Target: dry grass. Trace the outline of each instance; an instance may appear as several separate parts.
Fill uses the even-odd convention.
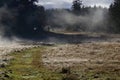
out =
[[[98,43],[85,43],[74,45],[75,44],[58,45],[58,46],[47,49],[45,54],[42,56],[43,58],[44,65],[49,66],[47,67],[56,71],[58,71],[62,69],[64,67],[70,67],[73,74],[77,74],[79,76],[79,80],[84,80],[85,77],[85,80],[118,80],[120,79],[119,75],[120,77],[120,43],[116,42],[100,42]],[[95,79],[96,78],[98,79]]]
[[[1,46],[0,51],[2,54],[2,58],[12,58],[14,59],[6,61],[11,64],[7,65],[5,65],[5,67],[0,69],[0,79],[9,80],[120,80],[120,42],[119,44],[120,39],[115,37],[115,39],[112,39],[108,42],[109,41],[104,42],[100,41],[92,42],[91,41],[86,43],[85,42],[80,44],[59,44],[55,46],[48,46],[50,47],[43,46],[35,48],[31,48],[34,46],[19,46],[17,45],[9,47],[9,46],[2,47]],[[98,36],[108,36],[110,35],[99,34],[101,35],[96,34],[88,35],[93,37]],[[7,55],[5,54],[10,52],[14,52],[14,53]],[[111,38],[115,36],[113,35],[112,35]]]
[[[96,62],[100,63],[99,62],[103,63],[101,62],[106,63],[116,63],[114,62],[118,63],[117,62],[119,63],[120,59],[120,43],[115,43],[102,42],[98,43],[87,43],[71,45],[69,44],[63,45],[59,45],[56,47],[48,48],[50,49],[46,50],[46,54],[43,55],[43,61],[47,63],[52,63],[63,62],[67,62],[70,63],[68,62],[72,63],[70,62],[76,63],[87,62],[98,63]]]

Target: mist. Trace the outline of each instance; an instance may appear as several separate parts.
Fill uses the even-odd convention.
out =
[[[5,14],[8,13],[5,7],[1,7],[3,8],[0,8],[0,36],[4,35],[5,27],[3,26],[5,26],[2,22],[4,13]]]
[[[65,10],[61,10],[55,13],[53,13],[53,17],[49,19],[52,20],[49,22],[54,22],[52,23],[56,24],[60,26],[57,28],[63,29],[70,28],[70,27],[74,28],[77,27],[78,29],[78,31],[84,31],[82,30],[87,31],[97,31],[95,32],[99,31],[97,32],[101,31],[106,32],[107,30],[107,20],[109,16],[108,15],[108,10],[105,8],[98,8],[94,9],[95,8],[91,9],[90,9],[87,14],[77,15],[70,11]]]

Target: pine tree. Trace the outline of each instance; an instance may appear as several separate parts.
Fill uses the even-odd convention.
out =
[[[118,33],[120,33],[120,0],[114,0],[114,4],[113,2],[110,6],[109,12],[110,14],[111,21],[113,25],[111,30],[113,30]]]
[[[1,2],[1,6],[7,5],[5,6],[7,6],[7,10],[10,12],[7,14],[12,14],[13,17],[14,15],[14,19],[10,20],[15,22],[14,23],[14,24],[11,23],[12,26],[8,25],[11,30],[12,33],[18,36],[18,35],[21,36],[27,36],[38,35],[43,32],[44,32],[43,28],[45,24],[45,10],[43,6],[39,6],[34,3],[39,1],[37,0],[3,0],[1,1],[0,2]],[[4,18],[4,23],[8,22],[8,18],[7,16],[5,20]]]
[[[81,12],[82,6],[82,1],[80,0],[73,0],[73,2],[72,9],[74,13],[79,14]]]

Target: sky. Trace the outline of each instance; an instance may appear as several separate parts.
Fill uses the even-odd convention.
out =
[[[38,4],[42,5],[46,8],[71,8],[71,7],[73,0],[39,0],[39,3]],[[87,6],[94,6],[94,5],[98,6],[109,7],[109,5],[114,1],[112,0],[82,0],[84,5]]]

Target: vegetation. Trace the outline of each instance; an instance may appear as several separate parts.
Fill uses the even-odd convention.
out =
[[[47,9],[46,12],[47,24],[45,24],[51,26],[51,28],[55,29],[59,29],[67,31],[78,31],[76,32],[84,31],[99,32],[106,32],[109,30],[107,29],[108,23],[108,10],[107,8],[97,7],[96,6],[92,7],[83,7],[85,6],[81,7],[83,6],[79,7],[81,9],[76,9],[76,7],[75,7],[71,9]],[[73,4],[75,5],[78,3],[74,4],[76,3]]]
[[[82,0],[73,0],[72,6],[71,7],[73,8],[69,9],[50,9],[46,10],[47,20],[46,24],[52,27],[52,28],[56,28],[56,26],[59,30],[59,28],[64,29],[67,31],[83,31],[100,32],[104,32],[115,33],[119,33],[120,31],[120,14],[119,16],[120,8],[120,1],[118,0],[114,0],[114,3],[112,3],[109,9],[101,7],[102,6],[96,7],[98,6],[91,7],[87,7],[82,4]],[[67,15],[69,16],[64,16]],[[103,16],[100,16],[101,15]]]
[[[44,32],[43,27],[45,24],[45,11],[43,6],[39,6],[34,3],[38,1],[39,0],[4,0],[0,1],[0,4],[1,2],[0,7],[4,10],[1,12],[3,12],[1,19],[1,21],[0,21],[3,26],[0,27],[3,27],[5,30],[5,34],[6,36],[10,36],[10,34],[13,35],[19,36],[23,36],[28,37],[32,35],[39,35],[39,34]]]
[[[112,31],[113,29],[113,32],[120,33],[120,13],[119,15],[120,9],[120,1],[118,0],[114,0],[114,3],[112,3],[109,10],[110,16],[110,22],[113,23],[109,25],[111,25],[110,29],[111,28]]]
[[[34,48],[19,52],[15,52],[9,55],[9,56],[13,56],[13,58],[9,63],[8,61],[9,65],[7,66],[4,67],[6,68],[3,68],[0,70],[5,72],[1,75],[0,73],[0,80],[60,80],[62,79],[62,75],[60,73],[54,72],[48,69],[44,66],[42,62],[41,55],[42,55],[45,48],[46,47],[40,47],[38,48]]]
[[[71,5],[71,9],[46,9],[42,6],[37,5],[38,0],[0,0],[0,34],[4,31],[4,36],[8,37],[15,36],[25,38],[32,38],[33,41],[37,36],[37,41],[41,40],[44,42],[32,42],[31,40],[27,42],[23,40],[23,45],[41,45],[40,47],[36,47],[28,49],[29,48],[17,50],[16,51],[4,56],[9,56],[11,60],[4,59],[5,65],[4,63],[0,64],[0,80],[120,80],[120,44],[119,35],[101,34],[93,34],[88,31],[96,32],[95,31],[120,33],[120,0],[114,0],[109,9],[101,7],[86,7],[82,4],[82,0],[73,0],[73,4]],[[55,33],[49,32],[51,28],[56,29],[60,29],[60,28],[65,30],[64,34],[59,32]],[[54,43],[55,42],[67,43],[64,45],[58,45],[53,47]],[[44,39],[40,39],[42,35],[49,38]],[[76,31],[87,31],[80,34]],[[70,33],[66,31],[74,31],[77,33]],[[49,43],[49,41],[53,41],[53,43]],[[70,42],[72,44],[66,44]],[[5,42],[7,45],[7,40]],[[20,41],[16,39],[18,42]],[[5,51],[1,49],[1,51]],[[8,50],[10,49],[5,49]]]
[[[119,49],[116,48],[118,48],[120,44],[114,43],[110,43],[112,44],[107,43],[107,45],[103,43],[104,44],[94,44],[90,43],[89,45],[85,44],[71,45],[70,44],[66,46],[64,45],[57,46],[51,47],[42,46],[37,48],[33,48],[22,51],[14,52],[8,55],[13,57],[10,61],[6,62],[9,64],[4,66],[0,68],[0,72],[3,72],[1,73],[0,74],[0,80],[100,80],[118,80],[120,79],[120,75],[119,62],[117,62],[117,58],[119,61],[119,53]],[[76,58],[76,57],[81,59],[83,58],[79,58],[83,55],[86,57],[90,56],[92,60],[93,59],[92,57],[97,56],[95,60],[94,62],[94,60],[89,62],[82,62],[79,64],[78,62],[68,67],[63,65],[65,64],[66,63],[68,64],[66,65],[72,64],[72,62],[65,62],[62,64],[61,62],[59,63],[55,62],[46,63],[49,64],[47,67],[46,64],[43,60],[44,60],[42,56],[49,59],[50,57],[53,59],[54,59],[56,55],[59,61],[59,56],[62,57],[63,54],[63,56],[63,57],[68,57],[68,58],[72,57]],[[98,58],[104,59],[108,59],[103,62],[101,61],[97,61]],[[113,60],[114,61],[109,62],[109,59],[111,59],[112,59],[111,57],[113,57]],[[55,65],[57,65],[59,64],[62,66],[56,66],[55,68]],[[49,52],[46,52],[46,51],[48,47]],[[62,49],[63,53],[59,54],[61,51]],[[76,52],[73,56],[72,52]],[[64,50],[67,53],[64,55]],[[79,51],[83,51],[79,54],[78,53]],[[112,55],[116,55],[116,57],[115,57],[111,56]],[[104,53],[102,52],[106,51],[106,53]],[[108,56],[107,54],[112,54],[110,55]],[[86,50],[86,51],[83,50],[87,49]],[[56,47],[55,49],[53,48]],[[75,49],[73,50],[70,49]],[[99,53],[96,52],[101,52]],[[43,55],[48,55],[46,56]],[[67,48],[67,52],[66,50]],[[54,53],[54,57],[53,55]],[[57,55],[58,53],[59,55]],[[64,59],[62,60],[64,61]],[[52,65],[50,64],[52,63]],[[71,55],[68,55],[69,54]],[[86,54],[88,55],[85,55]],[[81,56],[78,56],[79,55]],[[102,57],[103,56],[105,57]],[[105,58],[106,57],[108,58]]]
[[[75,14],[77,14],[81,13],[82,3],[82,1],[80,0],[74,0],[73,2],[72,9]]]
[[[120,29],[120,23],[119,25],[120,18],[119,13],[120,1],[118,0],[114,0],[114,3],[112,3],[109,9],[101,7],[95,7],[97,6],[91,7],[87,7],[82,4],[82,0],[73,0],[73,2],[71,6],[71,9],[50,9],[44,10],[46,9],[42,6],[35,4],[39,1],[37,0],[1,0],[0,3],[0,28],[3,32],[4,30],[4,36],[6,36],[8,37],[13,35],[18,36],[26,37],[37,36],[38,38],[39,34],[41,37],[44,33],[46,28],[48,32],[50,29],[50,27],[54,29],[54,28],[67,30],[70,31],[82,31],[105,32],[112,32],[119,33]],[[46,27],[47,25],[47,29]]]
[[[59,45],[56,47],[52,47],[50,48],[45,52],[43,60],[46,65],[46,66],[50,66],[47,68],[49,68],[56,71],[60,69],[61,71],[61,73],[66,74],[63,78],[63,80],[120,80],[120,53],[119,55],[120,49],[120,43],[114,42],[93,42],[95,43],[91,43],[73,44]],[[62,69],[60,68],[63,67]],[[53,67],[50,67],[51,66]]]

